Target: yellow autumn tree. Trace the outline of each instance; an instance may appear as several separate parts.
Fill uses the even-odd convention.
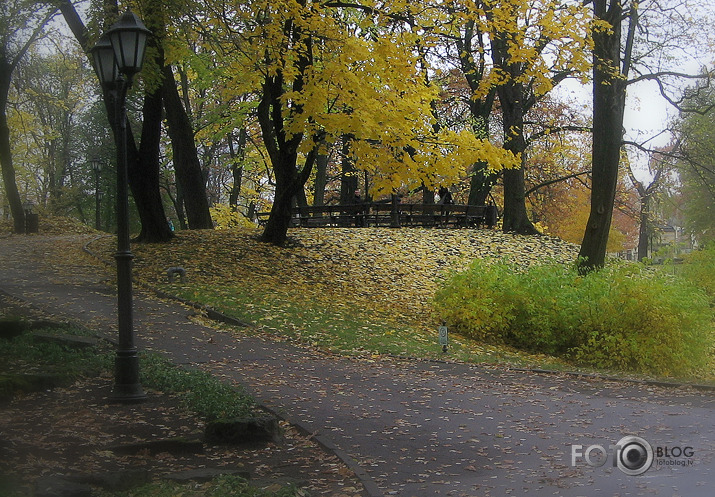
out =
[[[457,132],[435,126],[431,106],[438,92],[426,80],[418,46],[424,34],[411,23],[413,5],[403,1],[385,2],[363,2],[359,5],[302,0],[258,1],[205,3],[199,23],[205,35],[204,42],[212,45],[221,79],[217,80],[226,99],[252,94],[263,144],[275,178],[275,195],[272,210],[263,235],[263,241],[279,244],[284,241],[290,220],[291,203],[310,175],[317,155],[325,144],[347,135],[351,137],[351,153],[359,165],[375,175],[374,189],[385,192],[404,185],[437,184],[450,177],[455,177],[474,161],[484,161],[495,170],[517,164],[513,154],[465,132]]]
[[[446,20],[435,31],[446,45],[446,62],[461,71],[472,94],[467,105],[477,132],[488,136],[488,125],[493,103],[498,98],[501,113],[504,148],[525,159],[523,153],[527,147],[527,134],[524,115],[566,77],[585,77],[590,67],[592,42],[590,36],[592,14],[582,2],[563,0],[454,0],[449,2],[434,1],[435,7],[441,9]],[[503,175],[504,191],[504,230],[522,233],[534,233],[534,228],[528,218],[525,205],[524,170],[520,167],[505,170]],[[471,189],[489,189],[495,180],[476,167]],[[482,192],[469,197],[485,199],[486,193]]]

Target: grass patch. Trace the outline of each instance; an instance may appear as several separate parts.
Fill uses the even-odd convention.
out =
[[[91,336],[87,330],[66,326],[35,327],[32,334],[25,332],[9,340],[0,340],[0,371],[6,372],[38,373],[51,373],[70,380],[76,379],[82,376],[96,376],[111,367],[111,358],[107,347],[98,353],[93,349],[76,349],[63,344],[38,341],[33,334]],[[21,329],[28,329],[24,325]]]
[[[174,365],[159,354],[151,353],[142,353],[140,359],[140,368],[141,382],[144,387],[178,395],[188,409],[208,421],[237,418],[250,417],[257,412],[258,406],[254,399],[239,388],[223,383],[208,373],[196,370],[186,370]]]
[[[11,390],[23,391],[24,386],[31,388],[32,384],[25,382],[14,373],[25,375],[36,373],[50,374],[68,384],[82,377],[93,377],[112,374],[114,364],[114,352],[108,343],[97,348],[75,349],[65,345],[36,340],[33,334],[56,335],[92,336],[92,332],[88,329],[54,325],[46,327],[35,327],[32,334],[26,332],[9,340],[0,340],[0,394],[11,394]],[[239,388],[223,383],[209,374],[198,370],[186,370],[174,365],[159,354],[141,352],[140,357],[141,382],[144,387],[179,396],[189,410],[207,420],[248,417],[256,413],[257,405],[254,399]],[[20,329],[29,329],[29,324],[18,319],[5,322],[21,323]]]
[[[257,241],[258,231],[236,230],[179,232],[170,244],[137,245],[135,270],[140,278],[171,293],[214,308],[238,319],[256,324],[255,332],[286,336],[331,352],[353,355],[383,354],[484,363],[504,363],[521,367],[585,371],[604,370],[611,374],[619,374],[631,370],[619,364],[575,364],[572,356],[551,348],[518,347],[504,341],[490,341],[470,335],[450,319],[448,311],[433,308],[433,296],[452,273],[466,270],[472,262],[500,254],[521,271],[550,260],[566,268],[577,259],[578,247],[553,238],[514,236],[490,230],[358,229],[293,229],[289,231],[290,240],[286,247],[275,247]],[[165,270],[169,265],[186,268],[188,284],[166,284]],[[448,354],[443,354],[438,343],[438,328],[443,318],[450,327],[450,346]],[[108,254],[113,252],[113,241],[108,238],[99,241],[93,249]],[[712,367],[705,368],[702,378],[713,378]],[[531,323],[538,329],[549,324],[535,319]],[[657,374],[663,376],[669,372],[661,369]]]
[[[332,306],[319,301],[306,301],[299,296],[288,295],[275,289],[271,291],[261,291],[236,285],[217,287],[210,285],[192,285],[181,287],[177,286],[165,289],[186,299],[207,304],[237,319],[255,324],[257,333],[269,333],[289,338],[332,353],[351,356],[375,356],[383,354],[430,359],[446,359],[467,362],[506,362],[521,366],[527,366],[537,364],[541,367],[552,366],[564,370],[568,364],[557,359],[535,354],[528,354],[506,347],[481,343],[455,333],[450,334],[449,351],[447,355],[442,352],[438,340],[438,327],[430,325],[435,321],[428,317],[421,323],[416,319],[410,320],[391,314],[389,310],[382,310],[364,307],[353,302],[335,302]]]

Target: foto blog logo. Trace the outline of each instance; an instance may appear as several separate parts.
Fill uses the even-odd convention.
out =
[[[649,470],[655,461],[660,466],[693,466],[694,449],[689,446],[683,448],[678,446],[672,447],[659,447],[654,448],[643,438],[635,436],[625,436],[614,445],[609,445],[608,450],[602,445],[595,444],[587,446],[584,450],[584,445],[571,445],[571,465],[576,466],[580,458],[588,465],[592,467],[600,467],[606,464],[607,460],[611,455],[613,467],[618,467],[623,473],[633,476],[642,474]]]
[[[608,452],[603,445],[593,444],[584,449],[583,445],[571,445],[571,466],[576,466],[580,457],[591,467],[600,467],[606,464],[610,453],[612,457],[612,465],[619,468],[623,473],[633,476],[643,474],[651,467],[654,457],[653,447],[644,439],[636,436],[625,436],[614,445],[608,445]]]

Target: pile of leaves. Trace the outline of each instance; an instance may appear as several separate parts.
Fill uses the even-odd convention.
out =
[[[209,284],[217,287],[244,284],[253,288],[292,293],[310,301],[321,301],[333,305],[345,302],[367,308],[388,309],[401,316],[424,315],[428,310],[435,291],[448,272],[465,268],[475,259],[498,255],[522,267],[547,259],[571,264],[576,259],[578,247],[555,238],[516,236],[490,230],[446,230],[370,228],[366,229],[333,228],[329,229],[292,229],[290,242],[284,248],[258,242],[258,232],[250,230],[180,232],[170,245],[143,245],[135,247],[135,268],[143,279],[158,284],[166,282],[166,269],[172,265],[185,268],[193,284]]]
[[[73,218],[58,216],[48,216],[41,214],[39,217],[39,235],[73,235],[94,234],[98,233],[95,229]],[[0,234],[6,235],[13,233],[14,229],[12,220],[2,220],[0,223]]]
[[[134,246],[136,272],[140,279],[191,300],[205,304],[257,325],[257,329],[290,336],[335,352],[353,354],[387,353],[426,357],[439,356],[442,350],[435,346],[435,334],[442,317],[434,314],[432,300],[435,292],[451,272],[464,269],[475,259],[499,255],[525,268],[545,259],[568,263],[577,259],[578,247],[555,238],[539,236],[525,237],[488,230],[466,229],[461,230],[366,228],[330,228],[326,229],[293,229],[287,246],[278,247],[260,242],[258,230],[183,231],[169,244]],[[453,335],[451,343],[452,356],[463,360],[493,360],[502,350]],[[188,284],[167,283],[167,267],[182,266],[186,271]],[[92,249],[110,259],[114,249],[112,237],[93,242]]]

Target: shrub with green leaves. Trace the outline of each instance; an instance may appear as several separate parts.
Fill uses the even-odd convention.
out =
[[[713,244],[705,249],[695,251],[685,256],[681,271],[682,275],[696,285],[704,289],[711,299],[715,304],[715,244]]]
[[[633,263],[616,263],[586,276],[580,276],[575,268],[555,263],[534,266],[525,270],[504,261],[478,260],[466,271],[453,275],[436,294],[435,303],[437,312],[461,333],[483,341],[508,345],[532,352],[551,354],[567,358],[581,365],[663,375],[693,374],[708,364],[713,344],[713,311],[704,292],[685,279]]]

